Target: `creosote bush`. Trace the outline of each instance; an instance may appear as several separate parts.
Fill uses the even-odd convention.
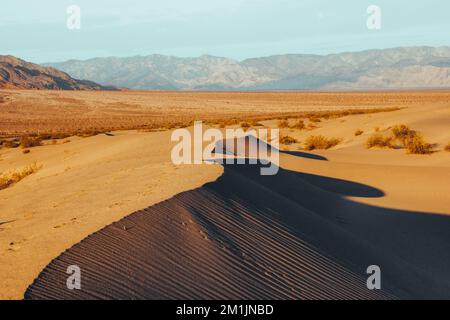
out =
[[[413,139],[417,134],[416,132],[412,130],[407,126],[403,124],[401,125],[397,125],[393,127],[391,131],[392,131],[393,137],[399,141],[404,145],[405,147],[408,142],[408,140]]]
[[[302,120],[297,120],[294,124],[289,127],[292,129],[302,130],[306,128],[305,122]]]
[[[379,147],[382,148],[392,148],[399,147],[404,148],[411,154],[429,154],[433,153],[433,145],[426,142],[422,135],[411,129],[406,125],[403,124],[392,127],[390,136],[385,136],[379,133],[375,134],[368,138],[366,144],[367,148]],[[399,143],[399,145],[395,145],[395,141]]]
[[[429,154],[433,153],[433,145],[425,141],[422,136],[416,134],[416,135],[406,140],[406,144],[405,146],[408,151],[408,153],[413,154]]]
[[[444,148],[445,151],[450,152],[450,141]]]
[[[286,135],[282,135],[281,137],[280,135],[280,144],[286,145],[290,145],[298,142],[297,141],[295,138],[294,138],[290,136]]]
[[[0,190],[5,189],[20,181],[26,177],[36,172],[42,168],[42,166],[35,163],[32,164],[22,169],[0,174]]]
[[[392,141],[393,143],[393,138],[390,136],[384,136],[381,134],[374,134],[367,139],[366,144],[367,148],[372,148],[376,147],[383,148],[393,148]]]
[[[22,136],[20,142],[20,147],[23,149],[25,149],[42,145],[42,138],[39,136]]]
[[[246,129],[250,128],[251,126],[252,125],[247,122],[243,122],[240,124],[241,128]]]
[[[335,138],[327,138],[321,135],[317,136],[311,136],[307,138],[304,145],[306,150],[325,149],[329,149],[339,144],[342,140],[343,139]]]
[[[284,128],[288,128],[289,126],[289,122],[287,120],[283,119],[278,121],[278,126],[280,129]]]

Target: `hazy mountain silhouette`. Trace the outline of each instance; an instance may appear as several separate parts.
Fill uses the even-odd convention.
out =
[[[450,87],[450,47],[410,47],[324,55],[289,54],[249,59],[242,61],[206,55],[194,58],[183,58],[160,55],[139,56],[123,58],[114,57],[89,59],[85,61],[76,60],[46,64],[69,73],[72,77],[91,80],[104,85],[111,85],[133,89],[200,90],[262,90],[371,89],[426,88],[437,88]]]

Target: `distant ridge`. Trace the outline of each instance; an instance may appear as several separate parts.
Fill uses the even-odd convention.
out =
[[[45,67],[24,61],[13,56],[0,56],[0,88],[29,89],[73,90],[115,90],[115,88],[110,86],[103,86],[88,80],[78,80],[71,77],[68,74],[51,67]]]
[[[378,50],[372,50],[325,55],[290,54],[248,59],[241,61],[208,55],[192,58],[183,58],[160,55],[139,56],[122,58],[115,57],[95,58],[83,61],[77,60],[45,64],[64,71],[74,77],[91,80],[102,84],[141,90],[313,90],[342,90],[446,88],[450,88],[450,47],[406,47]]]

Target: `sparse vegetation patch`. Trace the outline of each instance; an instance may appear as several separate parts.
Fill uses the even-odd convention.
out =
[[[283,128],[287,128],[289,127],[289,123],[288,121],[283,119],[284,120],[279,120],[278,123],[278,128],[282,129]]]
[[[286,145],[290,145],[298,142],[297,141],[295,138],[294,138],[290,136],[286,135],[282,135],[281,137],[280,135],[280,144]]]
[[[376,147],[381,148],[391,148],[395,147],[392,144],[393,138],[390,136],[384,136],[381,134],[374,134],[367,139],[366,144],[367,148],[372,148]]]
[[[294,124],[289,127],[292,129],[302,130],[306,128],[305,122],[302,120],[297,120]]]
[[[339,144],[342,140],[343,139],[337,138],[327,138],[321,135],[317,136],[311,136],[305,140],[305,148],[306,150],[325,149],[329,149]]]
[[[422,136],[416,134],[414,137],[409,138],[406,140],[406,144],[405,146],[408,151],[408,153],[413,154],[429,154],[433,153],[433,145],[429,143],[426,142]]]
[[[5,189],[17,183],[26,177],[36,172],[42,168],[42,166],[35,163],[18,170],[16,170],[9,172],[0,174],[0,190]]]
[[[445,151],[450,152],[450,141],[444,148]]]
[[[391,134],[387,136],[382,135],[381,133],[377,133],[368,138],[366,144],[367,148],[379,147],[382,148],[404,148],[411,154],[429,154],[433,153],[433,144],[426,142],[422,135],[411,129],[406,125],[403,124],[394,126],[391,130]],[[398,142],[398,145],[395,143]]]

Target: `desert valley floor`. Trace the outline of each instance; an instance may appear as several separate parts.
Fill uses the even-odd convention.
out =
[[[450,142],[450,92],[279,93],[72,92],[1,90],[0,95],[0,134],[4,142],[0,152],[0,175],[35,164],[39,170],[0,191],[0,299],[88,298],[213,299],[343,299],[450,298],[450,152],[444,150]],[[171,132],[176,127],[191,127],[192,120],[204,120],[207,127],[253,127],[275,128],[285,121],[280,133],[291,138],[291,143],[281,145],[280,170],[276,176],[259,176],[257,167],[249,165],[174,165],[171,160]],[[403,124],[418,132],[434,147],[430,154],[410,154],[403,148],[366,148],[367,139],[374,135],[389,135],[393,127]],[[5,147],[20,136],[53,133],[55,137],[28,149]],[[66,270],[68,265],[79,265],[83,273],[83,290],[66,290]],[[305,150],[304,144],[310,136],[338,137],[338,144],[326,150]],[[382,272],[382,291],[371,291],[366,288],[366,268],[371,265],[379,265]],[[387,109],[383,112],[353,112],[338,114],[340,110],[360,110]],[[299,118],[304,120],[305,128],[294,127]],[[316,112],[336,112],[330,118]]]

